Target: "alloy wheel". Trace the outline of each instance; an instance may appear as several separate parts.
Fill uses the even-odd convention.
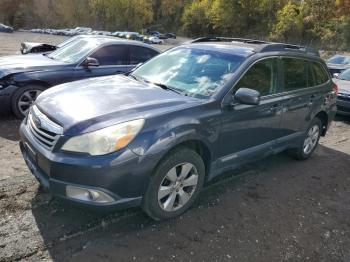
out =
[[[197,170],[193,164],[189,163],[182,163],[170,169],[162,181],[158,190],[158,201],[159,205],[164,211],[169,212],[175,211],[179,209],[185,205],[191,198],[196,188],[198,181],[198,174]]]
[[[304,141],[303,147],[303,151],[306,155],[310,154],[315,147],[317,143],[319,136],[320,131],[318,125],[313,125],[309,130],[306,138]]]
[[[18,104],[18,108],[20,112],[23,116],[27,115],[29,109],[39,95],[42,91],[40,90],[30,90],[25,92],[19,97]]]

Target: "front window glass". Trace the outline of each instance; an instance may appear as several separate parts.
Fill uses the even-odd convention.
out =
[[[49,54],[48,57],[54,60],[67,63],[75,63],[86,57],[92,50],[96,48],[97,44],[97,42],[93,41],[82,40],[78,40],[71,43],[62,47],[55,51]]]
[[[348,70],[343,71],[339,76],[338,78],[342,80],[345,80],[350,81],[350,69],[346,69]]]
[[[276,59],[272,58],[273,59],[266,59],[258,62],[251,67],[248,71],[240,80],[236,85],[235,88],[237,90],[240,88],[248,88],[253,89],[259,92],[261,96],[271,95],[275,93],[277,88],[278,75],[277,72],[278,71],[277,67],[277,63]]]
[[[159,55],[135,70],[132,75],[153,83],[162,84],[194,96],[205,97],[211,96],[216,90],[227,82],[233,75],[236,70],[243,61],[245,57],[217,51],[206,50],[191,48],[176,48]]]
[[[334,64],[343,64],[345,65],[350,64],[350,57],[346,56],[335,56],[331,58],[327,61],[327,63]]]

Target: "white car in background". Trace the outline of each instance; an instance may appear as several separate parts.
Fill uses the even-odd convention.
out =
[[[158,38],[158,37],[153,36],[148,38],[149,43],[154,44],[163,44],[164,42],[163,40]]]

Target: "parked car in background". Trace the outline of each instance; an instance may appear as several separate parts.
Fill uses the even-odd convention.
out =
[[[332,75],[336,73],[338,73],[338,74],[345,70],[345,69],[350,68],[350,56],[342,55],[336,55],[325,61],[327,62],[327,66],[329,70]]]
[[[165,38],[169,38],[176,39],[176,34],[172,33],[166,33],[164,34]]]
[[[164,42],[164,40],[157,38],[159,37],[152,36],[148,38],[147,37],[147,42],[153,44],[163,44]]]
[[[346,69],[346,70],[339,74],[335,74],[336,79],[335,77],[334,81],[337,85],[338,87],[337,106],[337,113],[341,115],[343,115],[350,116],[350,69]]]
[[[12,27],[4,25],[5,24],[0,23],[0,32],[5,33],[12,33],[14,31]]]
[[[336,88],[323,61],[314,50],[305,47],[243,39],[221,38],[201,38],[190,43],[170,49],[145,63],[128,75],[111,76],[74,82],[54,87],[40,95],[20,128],[21,140],[20,145],[23,156],[29,168],[42,185],[50,190],[52,194],[74,202],[101,208],[117,207],[121,208],[140,205],[149,216],[157,220],[175,217],[187,210],[197,198],[204,184],[220,175],[226,170],[286,150],[294,157],[301,160],[309,158],[317,146],[320,136],[324,136],[336,112]]]
[[[19,118],[24,117],[27,113],[30,107],[40,93],[44,90],[52,86],[59,84],[86,78],[109,75],[128,72],[138,64],[146,61],[160,52],[154,48],[140,42],[125,40],[120,40],[110,37],[82,37],[48,54],[36,54],[21,56],[0,57],[0,111],[11,110]]]

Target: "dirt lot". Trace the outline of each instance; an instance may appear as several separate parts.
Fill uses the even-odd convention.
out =
[[[322,139],[321,144],[311,159],[303,162],[292,160],[284,154],[280,154],[229,173],[225,178],[206,188],[195,207],[178,219],[156,223],[149,219],[137,208],[121,212],[102,214],[85,211],[55,199],[48,194],[38,190],[38,184],[28,170],[21,157],[18,145],[18,130],[19,122],[10,116],[1,116],[0,121],[0,261],[23,260],[27,261],[52,260],[97,261],[101,260],[120,261],[350,261],[350,119],[337,117],[327,137]],[[0,54],[14,54],[18,49],[19,43],[25,39],[29,40],[59,42],[61,38],[49,36],[24,33],[18,33],[11,35],[0,34]]]

